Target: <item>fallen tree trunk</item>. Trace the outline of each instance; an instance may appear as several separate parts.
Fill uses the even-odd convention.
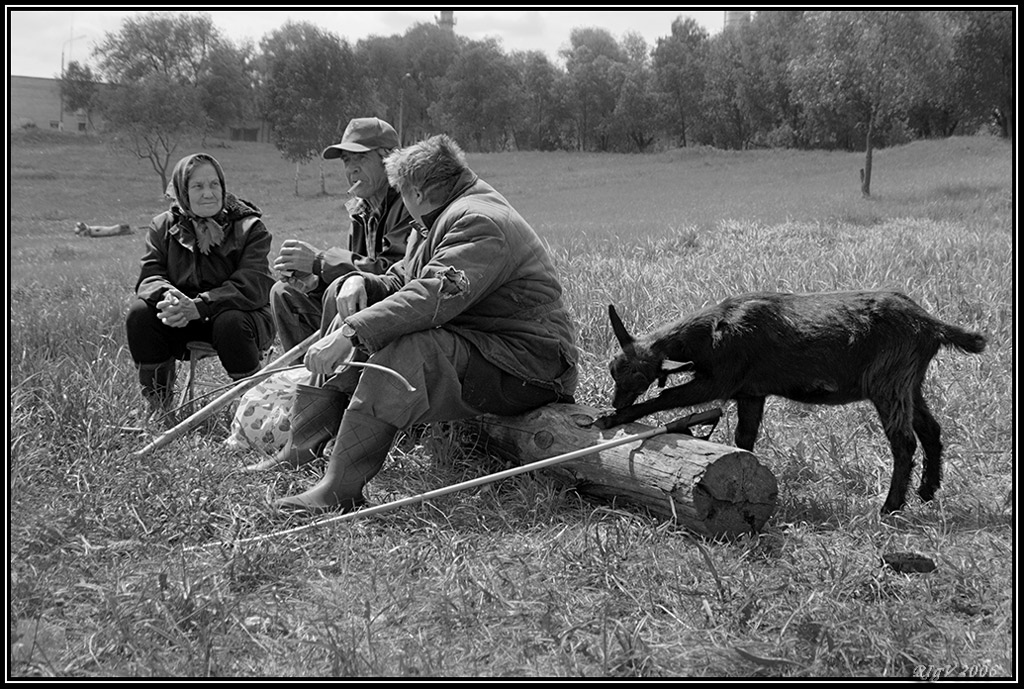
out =
[[[777,482],[773,474],[750,452],[676,433],[666,433],[567,461],[539,471],[587,496],[640,506],[659,516],[672,519],[705,536],[732,536],[760,531],[776,508]],[[525,464],[652,429],[648,425],[633,423],[603,431],[590,425],[602,412],[581,405],[551,404],[517,417],[485,416],[470,422],[485,442],[487,449],[517,464]]]

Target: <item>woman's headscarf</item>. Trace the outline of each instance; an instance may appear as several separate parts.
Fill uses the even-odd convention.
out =
[[[172,199],[171,211],[190,220],[195,232],[197,246],[203,254],[209,254],[211,248],[220,245],[224,237],[224,225],[227,220],[228,198],[234,199],[227,192],[222,168],[218,161],[207,153],[195,153],[181,159],[174,168],[165,194]],[[193,212],[189,204],[188,183],[191,176],[198,167],[206,163],[210,164],[215,170],[221,185],[222,194],[220,211],[214,216],[207,218],[198,217]]]

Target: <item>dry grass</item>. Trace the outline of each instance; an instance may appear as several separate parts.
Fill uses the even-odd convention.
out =
[[[133,287],[143,236],[99,240],[74,237],[73,222],[145,224],[163,205],[156,176],[144,164],[113,157],[101,144],[74,137],[12,134],[10,155],[9,440],[10,665],[11,677],[813,677],[1008,676],[1016,673],[1012,509],[1003,503],[1013,479],[1013,163],[1006,143],[985,137],[922,142],[877,153],[873,200],[861,200],[856,180],[860,156],[828,153],[677,151],[651,156],[520,154],[470,156],[470,162],[535,224],[559,260],[584,355],[579,402],[604,407],[610,382],[604,365],[614,348],[604,309],[612,302],[639,331],[736,292],[755,289],[813,290],[892,287],[904,290],[938,316],[989,335],[989,349],[978,358],[942,352],[933,364],[925,389],[945,433],[947,471],[939,498],[884,521],[877,516],[890,476],[890,453],[870,405],[818,408],[770,399],[757,453],[780,480],[780,507],[763,534],[728,543],[697,541],[680,527],[626,508],[593,503],[530,474],[350,524],[335,524],[240,548],[185,551],[188,546],[280,529],[268,500],[307,485],[321,468],[253,480],[237,471],[249,458],[223,450],[225,418],[143,460],[131,456],[142,440],[115,430],[141,402],[124,339],[122,316]],[[338,166],[327,165],[329,196],[318,196],[317,165],[303,167],[302,198],[291,195],[294,169],[264,144],[209,148],[225,166],[229,188],[263,206],[277,245],[290,236],[337,244],[344,184]],[[412,495],[504,468],[458,425],[444,425],[405,435],[368,491],[375,503]],[[879,556],[891,550],[921,551],[939,564],[932,574],[900,575],[880,567]],[[712,439],[729,443],[732,411]]]

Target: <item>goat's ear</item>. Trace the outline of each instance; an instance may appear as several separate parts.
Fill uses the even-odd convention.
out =
[[[658,386],[663,388],[666,384],[669,375],[693,369],[693,362],[679,362],[667,359],[663,360],[660,373],[658,377]]]
[[[623,351],[629,355],[633,355],[634,351],[634,339],[626,330],[613,305],[608,305],[609,315],[613,331]]]

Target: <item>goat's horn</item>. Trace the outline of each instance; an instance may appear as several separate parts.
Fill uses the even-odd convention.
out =
[[[634,339],[626,330],[613,305],[609,305],[609,316],[613,331],[623,350],[628,354],[632,354],[634,350]]]
[[[662,363],[662,370],[671,373],[675,373],[690,370],[693,368],[693,362],[682,362],[666,359]]]

